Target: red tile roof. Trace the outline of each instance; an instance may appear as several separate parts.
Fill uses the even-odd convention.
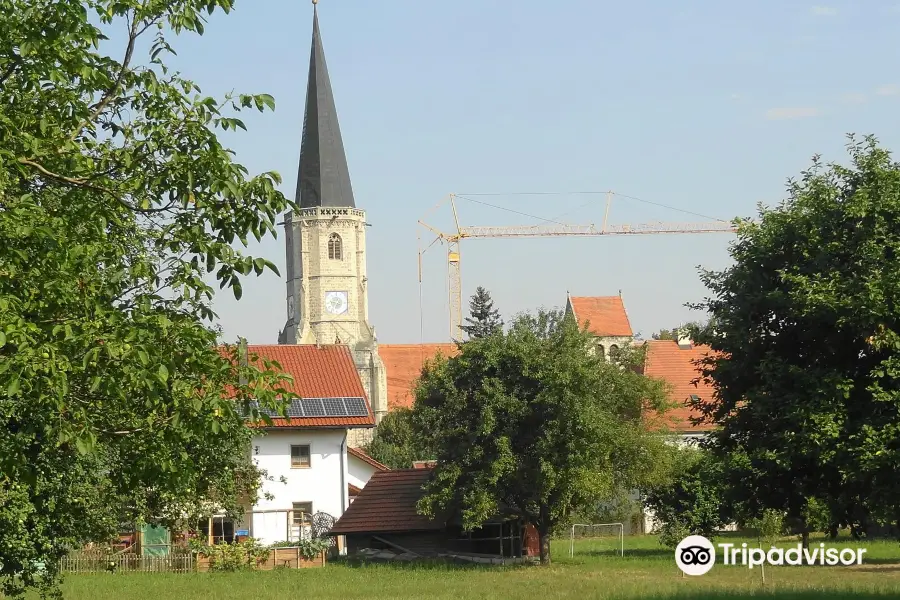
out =
[[[439,530],[443,528],[445,519],[430,519],[418,514],[416,510],[416,503],[423,495],[423,487],[432,471],[428,469],[404,469],[376,472],[331,530],[331,534],[370,534],[399,532]]]
[[[255,356],[276,361],[284,372],[293,378],[293,382],[284,384],[285,389],[303,398],[327,398],[360,397],[365,400],[369,416],[341,417],[328,417],[278,418],[272,419],[272,427],[314,427],[318,428],[371,427],[375,425],[374,416],[349,348],[345,345],[248,345],[248,355],[251,359]]]
[[[611,296],[607,297],[569,297],[571,305],[579,324],[583,325],[589,321],[589,331],[596,336],[603,337],[632,337],[633,333],[621,296]]]
[[[690,416],[700,416],[684,402],[692,395],[696,395],[705,400],[713,399],[713,387],[701,381],[694,382],[700,375],[695,361],[704,358],[710,351],[708,347],[693,345],[688,349],[681,349],[675,340],[648,340],[644,374],[648,376],[663,379],[669,383],[673,389],[670,399],[679,404],[666,415],[667,426],[677,431],[705,431],[714,428],[709,424],[694,426],[690,420]]]
[[[457,346],[451,343],[441,344],[401,344],[379,345],[379,354],[385,364],[387,379],[388,410],[411,407],[414,402],[414,388],[426,360],[433,358],[439,353],[446,357],[455,355],[458,351]]]
[[[387,466],[373,459],[362,450],[358,448],[348,447],[348,453],[372,466],[379,471],[384,471],[391,470]]]

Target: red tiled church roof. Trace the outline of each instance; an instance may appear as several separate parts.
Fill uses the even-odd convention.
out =
[[[411,407],[414,402],[414,388],[426,360],[432,359],[439,353],[446,357],[455,355],[459,351],[454,343],[440,343],[438,344],[393,344],[379,345],[379,354],[386,368],[387,382],[388,410]]]
[[[621,296],[610,296],[608,297],[570,297],[569,301],[579,324],[583,326],[587,321],[589,324],[589,331],[594,335],[600,337],[632,337],[633,333]]]
[[[713,399],[713,387],[702,381],[693,382],[701,376],[695,361],[708,355],[710,350],[707,346],[693,345],[689,348],[681,348],[675,340],[650,340],[645,343],[647,347],[646,361],[644,367],[644,375],[665,380],[673,387],[670,399],[679,405],[668,413],[665,418],[668,422],[668,426],[680,432],[693,431],[708,431],[714,427],[709,424],[693,425],[689,419],[693,416],[699,416],[693,409],[685,404],[691,395],[696,395],[706,401]]]
[[[380,471],[375,473],[330,531],[333,534],[375,534],[380,533],[439,530],[444,527],[443,519],[430,519],[417,513],[416,504],[423,495],[423,487],[432,473],[431,469],[400,469],[402,470]]]
[[[302,398],[341,398],[350,397],[363,398],[369,413],[367,416],[272,418],[272,427],[373,427],[375,423],[373,413],[349,348],[344,345],[249,345],[247,349],[250,358],[256,355],[260,358],[277,361],[283,372],[293,377],[293,382],[283,382],[284,388]]]

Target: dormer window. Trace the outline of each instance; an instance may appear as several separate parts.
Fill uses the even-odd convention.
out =
[[[328,246],[328,258],[334,260],[342,260],[342,239],[336,232],[329,235]]]

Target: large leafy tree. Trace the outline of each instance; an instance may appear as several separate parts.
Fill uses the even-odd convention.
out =
[[[420,434],[421,427],[419,422],[418,415],[414,408],[401,408],[392,411],[385,416],[379,424],[371,441],[366,448],[366,452],[374,459],[393,469],[411,468],[413,462],[419,460],[429,460],[434,458],[435,452],[428,444],[429,436]]]
[[[757,516],[767,508],[786,512],[790,526],[805,535],[809,531],[811,507],[826,507],[834,524],[857,524],[868,519],[900,519],[900,378],[900,167],[871,136],[861,140],[850,137],[850,165],[822,164],[817,157],[800,179],[789,183],[787,200],[775,208],[761,208],[758,222],[742,224],[731,253],[735,265],[723,271],[702,273],[712,296],[701,305],[716,321],[716,328],[697,337],[714,351],[702,367],[717,389],[714,399],[699,404],[707,420],[720,426],[711,435],[711,448],[729,457],[730,486]]]
[[[652,511],[655,518],[665,527],[676,526],[693,535],[702,535],[711,538],[717,530],[728,523],[734,516],[728,504],[724,484],[724,463],[711,452],[688,446],[674,449],[675,459],[666,479],[648,487],[643,494],[644,505]]]
[[[655,412],[666,407],[664,383],[640,376],[632,353],[623,352],[616,362],[608,362],[591,351],[593,337],[560,311],[544,311],[518,317],[508,331],[463,343],[459,355],[427,365],[416,390],[416,409],[425,425],[421,431],[437,451],[437,465],[419,509],[433,515],[448,510],[459,511],[465,528],[474,528],[503,510],[521,515],[536,526],[541,536],[541,562],[550,562],[549,539],[552,528],[578,510],[618,496],[618,490],[638,488],[653,470],[655,454],[662,453],[662,439],[649,433],[645,420],[645,408]]]
[[[499,311],[494,306],[489,292],[483,286],[478,286],[470,301],[470,316],[465,318],[466,324],[460,327],[472,339],[485,337],[502,330],[503,322]]]
[[[164,66],[172,34],[203,32],[204,13],[232,9],[233,0],[0,0],[0,267],[0,541],[0,581],[6,594],[15,595],[34,583],[53,593],[57,560],[67,547],[108,537],[120,520],[149,519],[172,522],[212,504],[235,511],[238,496],[254,496],[259,479],[245,457],[249,434],[240,405],[252,396],[272,408],[281,384],[271,365],[250,360],[242,367],[233,347],[220,347],[211,306],[214,290],[204,279],[209,274],[240,297],[242,276],[275,268],[268,260],[243,255],[231,245],[274,233],[276,216],[288,206],[273,172],[251,177],[219,141],[214,130],[244,127],[233,113],[243,108],[263,109],[274,104],[268,95],[207,98],[194,83]],[[123,46],[112,48],[102,32],[115,29],[125,32]],[[48,572],[36,576],[42,561]]]

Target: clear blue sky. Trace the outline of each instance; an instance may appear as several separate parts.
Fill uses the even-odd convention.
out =
[[[787,178],[807,167],[813,154],[844,161],[845,132],[875,133],[887,147],[900,150],[900,44],[900,4],[888,1],[810,3],[785,0],[746,2],[699,1],[507,0],[320,0],[320,23],[358,206],[367,210],[370,319],[383,343],[442,341],[447,337],[446,254],[440,246],[426,253],[423,290],[424,334],[420,333],[416,222],[449,192],[556,192],[608,190],[716,218],[754,215],[757,202],[778,203]],[[471,241],[463,242],[463,281],[466,297],[480,284],[488,288],[506,317],[524,309],[563,304],[567,289],[574,295],[623,295],[634,329],[646,335],[694,317],[683,305],[705,295],[696,267],[721,268],[728,264],[729,234],[613,238]],[[276,170],[284,176],[283,192],[293,194],[299,155],[312,17],[308,0],[243,1],[232,14],[211,17],[205,36],[176,38],[177,67],[213,95],[232,90],[270,93],[276,98],[276,112],[246,118],[249,131],[224,138],[251,171]],[[270,274],[246,283],[240,303],[223,294],[215,303],[228,341],[242,334],[253,343],[273,343],[286,318],[284,281]],[[579,223],[601,221],[603,196],[497,196],[478,199],[522,212]],[[699,218],[617,197],[609,222],[690,221]],[[460,200],[463,224],[517,224],[527,222],[522,216]],[[283,236],[250,248],[284,268]],[[446,205],[428,219],[433,225],[450,227]]]

